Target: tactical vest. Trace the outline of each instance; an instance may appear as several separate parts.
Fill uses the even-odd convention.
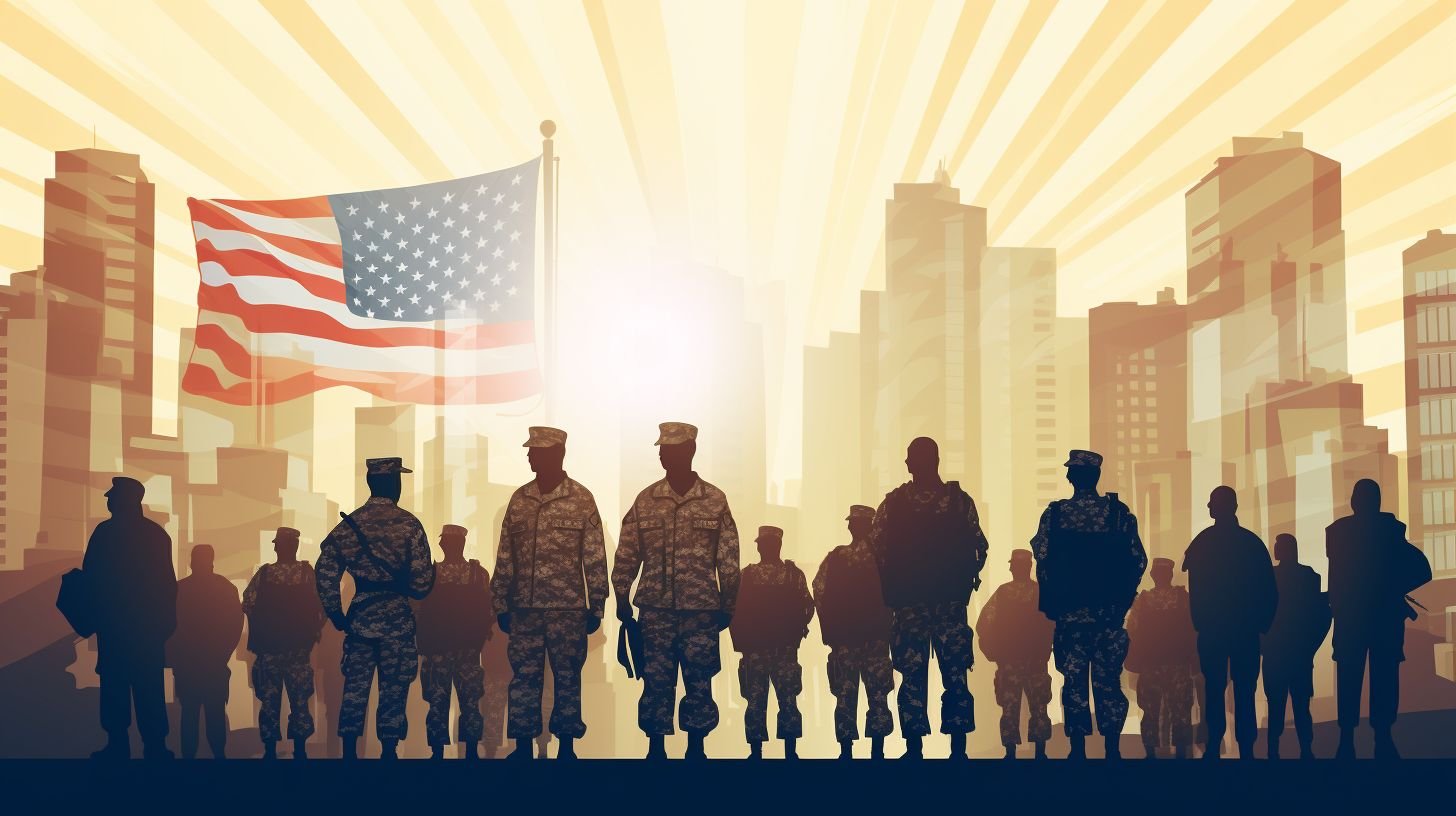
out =
[[[280,584],[269,579],[270,569],[265,564],[258,589],[258,595],[249,618],[249,632],[248,647],[254,654],[273,654],[311,647],[318,638],[322,621],[321,607],[315,584],[311,581],[294,584]]]
[[[741,583],[734,616],[729,630],[735,650],[742,652],[764,651],[798,645],[802,638],[805,623],[803,619],[805,601],[796,582],[790,580],[794,573],[792,561],[785,561],[788,567],[779,581],[746,580]]]
[[[849,563],[848,559],[835,559],[825,577],[826,596],[816,601],[820,618],[820,627],[825,643],[830,646],[850,646],[879,641],[887,642],[890,638],[890,613],[882,598],[882,589],[878,570],[870,558],[857,565]]]
[[[1064,528],[1061,522],[1061,502],[1052,503],[1050,539],[1045,556],[1038,563],[1038,582],[1040,586],[1040,608],[1048,618],[1055,619],[1078,609],[1117,608],[1127,609],[1135,597],[1136,584],[1130,585],[1127,563],[1130,549],[1129,537],[1123,530],[1125,509],[1112,492],[1103,497],[1109,507],[1105,531],[1088,531]]]
[[[434,655],[454,651],[477,651],[482,648],[491,625],[489,598],[485,585],[485,574],[477,561],[471,560],[471,580],[467,584],[436,582],[431,592],[416,608],[417,634],[417,645],[419,653]]]
[[[891,607],[968,602],[978,573],[977,559],[967,519],[969,498],[956,482],[946,482],[950,497],[950,508],[945,512],[936,512],[936,503],[921,505],[911,500],[907,489],[898,489],[889,496],[889,519],[892,529],[885,531],[890,539],[882,557],[881,574],[884,601]]]

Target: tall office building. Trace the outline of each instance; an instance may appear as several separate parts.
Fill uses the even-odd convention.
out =
[[[40,493],[43,446],[46,344],[44,299],[37,287],[41,270],[14,273],[8,285],[0,286],[0,570],[22,569],[24,552],[34,545],[41,528]]]
[[[845,517],[852,504],[877,504],[879,496],[864,494],[861,489],[860,364],[860,338],[850,333],[832,332],[826,347],[805,347],[802,448],[802,473],[798,502],[786,497],[785,502],[800,507],[799,521],[803,540],[795,549],[797,557],[810,564],[818,562],[831,548],[848,542]]]
[[[1456,579],[1456,235],[1433,230],[1403,252],[1406,416],[1410,540],[1422,546],[1438,579]]]

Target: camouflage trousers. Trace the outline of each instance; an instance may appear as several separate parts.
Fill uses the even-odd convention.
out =
[[[452,686],[459,706],[457,733],[459,742],[469,745],[480,741],[484,728],[480,704],[484,691],[484,673],[480,663],[480,654],[477,648],[421,656],[420,674],[423,697],[429,706],[426,722],[427,743],[432,747],[450,744],[449,719]]]
[[[963,604],[953,603],[892,609],[892,655],[895,669],[901,674],[901,684],[897,699],[902,733],[907,737],[919,737],[931,733],[927,713],[928,689],[928,665],[933,650],[939,664],[943,687],[940,732],[948,734],[965,734],[975,729],[973,702],[966,676],[973,663],[972,645],[973,633],[967,621],[967,607]]]
[[[798,661],[797,645],[770,650],[744,653],[739,666],[740,690],[747,703],[745,714],[745,732],[748,743],[763,742],[768,739],[767,724],[767,710],[769,690],[772,685],[778,704],[776,739],[797,738],[802,736],[802,717],[796,700],[802,689],[802,668]]]
[[[830,689],[836,699],[834,718],[836,742],[852,741],[858,738],[856,719],[859,690],[862,681],[868,703],[865,726],[865,735],[872,738],[883,737],[893,732],[893,721],[887,699],[894,686],[889,644],[881,640],[863,644],[834,647],[828,657],[827,666]]]
[[[310,705],[314,692],[314,670],[310,660],[312,646],[278,653],[256,654],[252,668],[251,676],[254,692],[260,704],[259,719],[259,734],[263,742],[278,742],[282,737],[280,726],[282,696],[286,689],[289,706],[287,734],[289,739],[306,739],[314,733],[315,727]]]
[[[1176,748],[1192,745],[1191,714],[1194,701],[1195,686],[1191,667],[1186,665],[1170,665],[1150,668],[1139,675],[1136,685],[1137,702],[1142,712],[1141,734],[1144,745],[1153,748],[1168,746]]]
[[[1100,624],[1058,621],[1053,640],[1055,663],[1058,670],[1064,677],[1062,700],[1064,711],[1064,729],[1067,734],[1085,736],[1092,732],[1091,697],[1095,694],[1097,731],[1104,735],[1120,735],[1128,712],[1128,700],[1121,686],[1121,676],[1129,642],[1127,629]],[[1091,686],[1091,696],[1088,690],[1089,677]]]
[[[507,735],[513,739],[536,739],[542,732],[542,699],[546,667],[549,660],[554,689],[549,725],[550,733],[559,738],[581,738],[586,731],[581,712],[581,674],[587,651],[585,612],[581,610],[522,610],[512,614],[508,656],[513,672],[509,688],[509,709]]]
[[[1051,700],[1051,681],[1045,662],[1037,664],[1025,665],[998,662],[994,678],[994,690],[997,703],[1001,708],[1000,733],[1003,746],[1014,746],[1020,744],[1020,716],[1022,697],[1026,698],[1028,709],[1027,741],[1034,743],[1044,743],[1050,739],[1052,727],[1048,712],[1048,706]]]
[[[717,726],[720,714],[712,696],[712,680],[721,669],[717,613],[645,608],[639,612],[645,665],[643,669],[644,688],[639,704],[639,727],[649,736],[674,734],[673,713],[680,670],[685,690],[678,716],[679,723],[685,731],[707,733]]]
[[[510,677],[487,673],[484,678],[483,717],[483,728],[482,747],[488,755],[502,745],[504,736],[507,701]]]
[[[403,740],[407,734],[406,703],[409,689],[418,671],[419,663],[414,636],[395,638],[369,638],[350,633],[345,637],[342,661],[344,687],[338,722],[338,730],[341,737],[357,737],[363,733],[371,683],[377,670],[379,695],[376,711],[376,735],[381,740]]]

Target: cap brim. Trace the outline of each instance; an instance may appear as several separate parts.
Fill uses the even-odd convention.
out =
[[[400,467],[397,472],[400,473],[410,474],[414,472],[413,470],[404,467]]]

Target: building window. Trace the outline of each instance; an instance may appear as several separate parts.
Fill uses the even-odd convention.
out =
[[[1422,491],[1422,518],[1424,523],[1428,525],[1442,525],[1456,523],[1456,489],[1450,488],[1439,488]]]
[[[1423,481],[1431,481],[1456,479],[1456,442],[1426,442],[1421,445],[1420,457],[1421,477]]]
[[[1155,351],[1151,346],[1143,351],[1143,358],[1150,361],[1155,359]]]
[[[1456,570],[1456,531],[1442,531],[1431,533],[1426,533],[1424,537],[1423,548],[1432,565],[1433,572],[1438,574],[1447,571]]]
[[[1144,402],[1145,407],[1153,408],[1157,406],[1157,398],[1153,396],[1147,396]],[[1149,390],[1151,390],[1151,383],[1149,383]]]
[[[1146,384],[1146,391],[1157,391],[1157,381],[1148,381]]]
[[[1453,413],[1456,413],[1456,397],[1448,396],[1438,396],[1436,397],[1422,397],[1420,404],[1420,432],[1424,435],[1444,435],[1456,432],[1456,419],[1453,419]]]
[[[1147,454],[1158,454],[1158,444],[1149,442],[1147,446]]]
[[[1421,343],[1434,342],[1449,342],[1452,337],[1451,326],[1454,321],[1453,316],[1456,312],[1456,306],[1448,304],[1438,304],[1434,305],[1419,306],[1417,310],[1417,342]]]

